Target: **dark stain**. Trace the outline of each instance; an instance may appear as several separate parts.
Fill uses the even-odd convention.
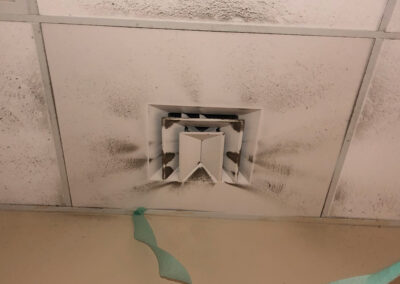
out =
[[[231,171],[231,174],[234,176],[236,176],[237,173],[233,171]]]
[[[150,164],[153,160],[153,158],[149,158],[149,162]]]
[[[129,158],[124,160],[124,169],[137,169],[143,167],[146,163],[147,159],[143,158]]]
[[[254,161],[253,155],[251,155],[248,157],[248,161],[251,163],[255,162]]]
[[[170,128],[172,125],[178,121],[177,119],[167,118],[162,118],[162,124],[166,130],[167,129]]]
[[[187,179],[187,182],[200,182],[213,183],[213,181],[209,175],[205,170],[204,168],[200,167]]]
[[[22,124],[19,118],[11,111],[4,106],[0,107],[0,120],[3,120],[4,125],[7,123],[9,123],[11,126],[17,123],[21,123],[22,126]]]
[[[398,64],[397,65],[393,62],[398,62],[399,56],[392,56],[397,53],[390,54],[388,49],[383,49],[380,56],[381,64],[389,67],[380,70],[379,76],[374,76],[374,80],[372,82],[363,106],[363,109],[360,115],[355,133],[355,137],[359,139],[365,138],[365,135],[370,135],[379,136],[381,132],[388,127],[398,124],[400,117],[399,113],[400,97],[398,94],[398,84],[394,78],[400,73],[400,68]]]
[[[285,184],[280,183],[278,184],[271,183],[267,181],[266,180],[265,186],[266,184],[267,189],[274,193],[279,194],[283,191]]]
[[[162,173],[162,177],[163,179],[167,179],[174,171],[173,168],[172,168],[168,166],[164,167],[163,168]]]
[[[175,153],[169,152],[165,153],[163,153],[162,156],[162,162],[165,166],[166,165],[175,157]]]
[[[313,149],[312,145],[302,143],[298,142],[287,142],[285,143],[278,143],[274,145],[267,147],[265,147],[266,149],[262,151],[261,150],[258,154],[259,157],[269,157],[273,155],[282,154],[294,154],[299,153],[301,149],[308,150]]]
[[[238,164],[239,164],[240,160],[240,153],[236,152],[234,152],[228,151],[227,153],[226,151],[226,156],[235,163]]]
[[[170,182],[155,181],[146,184],[135,186],[131,189],[137,192],[147,192],[152,191],[163,188],[168,186],[172,186],[172,188],[177,188],[181,186],[181,183],[179,182],[174,181]]]
[[[250,185],[237,184],[233,183],[226,183],[237,188],[245,190],[253,193],[264,194],[266,193],[264,189]],[[285,184],[279,183],[277,184],[266,181],[265,184],[265,189],[272,192],[276,194],[280,194],[283,190],[285,186]]]
[[[116,95],[115,97],[110,97],[108,100],[108,107],[110,111],[119,117],[126,118],[134,118],[134,119],[138,118],[140,111],[140,104],[133,99],[135,98],[129,97],[129,98],[121,96]]]
[[[197,73],[190,68],[188,68],[181,74],[183,87],[185,88],[186,94],[192,101],[196,103],[199,102],[200,95],[199,88],[200,90],[199,76]]]
[[[276,163],[275,161],[271,162],[264,159],[258,159],[256,163],[255,161],[255,164],[263,168],[279,174],[282,175],[287,176],[291,175],[292,171],[292,168],[289,166],[284,165]]]
[[[235,187],[242,189],[248,190],[251,191],[249,190],[254,190],[254,188],[248,185],[239,184],[226,182],[228,184]]]
[[[108,139],[106,143],[107,151],[112,155],[119,154],[130,153],[135,151],[138,150],[138,146],[137,146],[134,144],[126,141],[114,139]]]
[[[252,104],[258,103],[259,98],[260,97],[256,95],[248,92],[245,92],[241,94],[241,99],[243,102],[250,103],[254,103]],[[250,91],[248,89],[248,87],[246,91]],[[243,86],[242,87],[243,89]]]
[[[343,202],[346,198],[346,193],[345,189],[346,183],[341,183],[338,187],[335,194],[334,199],[335,202]]]
[[[237,132],[239,132],[243,131],[244,127],[244,122],[245,121],[241,120],[236,122],[231,122],[231,125],[233,129]]]
[[[121,158],[113,156],[111,156],[111,158],[106,161],[103,166],[101,176],[104,177],[108,175],[120,172],[135,170],[142,168],[146,164],[147,160],[146,158]],[[94,176],[90,175],[87,177],[91,180],[95,179],[94,178]]]
[[[235,21],[265,23],[283,24],[288,23],[292,24],[305,22],[303,18],[295,17],[287,8],[285,3],[266,1],[236,1],[227,0],[181,1],[174,1],[166,8],[162,5],[149,5],[147,1],[126,1],[104,0],[94,4],[85,4],[82,6],[94,14],[98,10],[103,11],[108,10],[114,13],[121,13],[124,15],[147,17],[178,18],[213,21]]]

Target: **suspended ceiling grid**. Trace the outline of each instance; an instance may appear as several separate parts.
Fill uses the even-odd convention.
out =
[[[270,216],[313,216],[400,219],[400,197],[398,172],[400,157],[398,147],[399,133],[399,65],[400,49],[399,4],[394,1],[327,1],[323,5],[318,1],[194,1],[190,2],[172,1],[164,6],[154,1],[55,1],[39,0],[37,4],[33,1],[16,1],[14,8],[4,1],[0,2],[0,82],[1,86],[0,155],[0,204],[46,205],[132,209],[138,206],[162,209],[179,209]],[[230,107],[262,107],[263,117],[252,185],[243,189],[222,184],[214,186],[199,183],[182,187],[174,185],[161,186],[148,181],[146,166],[146,139],[143,128],[146,122],[146,106],[150,103],[186,105],[214,105]]]

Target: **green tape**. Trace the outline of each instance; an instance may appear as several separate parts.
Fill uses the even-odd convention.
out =
[[[394,280],[398,277],[400,277],[400,262],[398,262],[376,273],[367,275],[360,276],[332,282],[329,284],[387,284]]]
[[[155,254],[158,261],[159,269],[159,273],[161,277],[182,282],[184,283],[191,284],[192,282],[189,274],[180,262],[174,257],[166,251],[158,247],[153,231],[150,225],[144,216],[146,209],[141,207],[136,210],[133,214],[134,230],[134,238],[139,241],[143,242],[149,246]]]

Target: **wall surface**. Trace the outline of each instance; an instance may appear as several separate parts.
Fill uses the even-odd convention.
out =
[[[139,206],[160,209],[192,210],[244,215],[279,216],[324,216],[364,218],[400,219],[400,199],[399,186],[400,154],[398,149],[400,124],[399,79],[400,40],[399,27],[400,2],[395,0],[362,0],[338,1],[296,0],[184,1],[122,0],[110,1],[90,0],[20,1],[0,3],[0,205],[16,204],[134,209]],[[255,155],[245,154],[240,158],[254,165],[251,184],[236,186],[225,183],[211,184],[200,181],[183,184],[150,181],[148,166],[156,157],[150,156],[148,149],[153,141],[148,141],[148,104],[164,104],[262,109]]]
[[[256,284],[273,283],[321,284],[348,277],[375,272],[400,260],[400,228],[356,226],[344,225],[233,220],[174,217],[148,216],[160,246],[170,252],[184,264],[190,273],[193,283],[206,283],[213,284],[228,283],[233,284],[252,283]],[[13,284],[28,283],[32,284],[69,283],[83,284],[92,283],[104,284],[113,283],[123,284],[128,283],[173,283],[159,278],[156,258],[148,247],[133,239],[133,226],[130,216],[96,216],[50,213],[9,212],[4,211],[0,213],[0,274],[2,283]]]

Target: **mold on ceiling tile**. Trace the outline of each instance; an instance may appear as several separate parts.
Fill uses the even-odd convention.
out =
[[[378,26],[386,3],[386,0],[326,0],[322,2],[318,0],[235,0],[192,0],[188,1],[176,0],[165,1],[151,0],[38,0],[40,14],[52,15],[127,18],[151,18],[180,20],[178,19],[209,21],[260,23],[283,25],[341,28],[376,30]]]
[[[400,168],[400,152],[399,148],[400,142],[400,100],[399,96],[400,88],[400,68],[398,62],[400,62],[400,41],[392,40],[385,40],[370,87],[343,167],[336,191],[335,199],[333,203],[331,215],[349,217],[365,218],[398,219],[400,215],[400,182],[398,175]]]
[[[319,216],[326,194],[340,147],[371,47],[371,40],[363,39],[220,33],[44,24],[43,28],[71,190],[73,203],[78,206],[131,208],[138,206],[164,208],[217,211],[241,214]],[[174,182],[150,181],[148,169],[161,168],[160,152],[148,157],[149,150],[161,144],[161,139],[147,140],[146,132],[149,128],[146,111],[149,104],[236,108],[263,108],[263,115],[260,121],[258,152],[254,154],[250,151],[242,154],[246,163],[253,164],[254,170],[251,184],[247,186],[222,183],[190,182],[180,185]],[[110,104],[121,99],[135,103],[124,105],[124,111],[137,114],[122,116],[110,110]],[[195,83],[188,88],[183,74],[187,70],[194,72]],[[135,167],[127,169],[124,162],[128,159],[135,159]],[[129,151],[119,151],[120,144],[129,145]],[[142,159],[149,159],[149,164],[141,164]],[[253,99],[246,99],[249,93]]]
[[[61,193],[62,189],[49,118],[35,45],[31,24],[0,22],[0,29],[0,152],[0,203],[6,203],[55,205],[64,204]]]

